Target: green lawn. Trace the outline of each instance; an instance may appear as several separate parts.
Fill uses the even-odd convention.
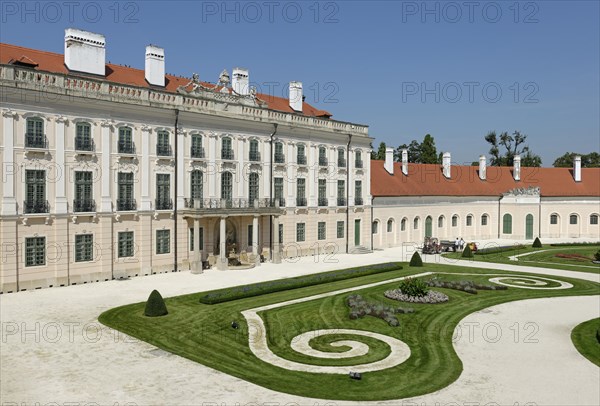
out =
[[[597,331],[600,329],[600,318],[596,318],[582,323],[574,328],[571,334],[571,338],[575,346],[580,353],[593,363],[600,367],[600,344],[596,336]]]
[[[320,337],[311,341],[312,348],[333,352],[343,350],[327,344],[341,338],[364,342],[372,347],[368,355],[342,360],[315,359],[293,351],[290,347],[291,340],[299,334],[314,330],[343,328],[369,331],[397,338],[405,342],[411,349],[410,358],[402,364],[380,371],[364,373],[361,381],[350,380],[348,376],[290,371],[274,366],[255,357],[248,345],[248,328],[240,311],[265,305],[337,290],[424,272],[459,272],[509,276],[509,272],[426,264],[424,268],[411,268],[407,265],[401,270],[248,298],[212,305],[199,304],[200,293],[164,299],[170,312],[167,316],[156,318],[143,317],[144,303],[133,304],[108,310],[99,317],[101,323],[161,348],[231,375],[274,390],[301,396],[342,400],[378,400],[397,399],[429,393],[441,389],[456,380],[462,371],[462,365],[452,346],[452,334],[458,322],[470,313],[501,303],[529,298],[600,294],[600,285],[592,282],[553,277],[573,284],[574,288],[563,290],[532,290],[513,288],[502,291],[481,291],[476,295],[449,289],[437,289],[451,297],[449,302],[435,305],[411,304],[392,301],[382,296],[385,290],[398,287],[398,283],[391,283],[286,306],[259,313],[266,325],[269,347],[273,352],[283,358],[313,365],[354,365],[376,361],[386,357],[390,350],[388,345],[367,337],[338,335]],[[391,327],[383,320],[369,316],[351,321],[345,300],[352,293],[359,293],[366,299],[415,309],[415,314],[399,314],[400,327]],[[466,279],[486,284],[491,276],[470,276],[442,275],[446,279]],[[241,327],[236,330],[230,326],[232,320],[238,321]]]
[[[555,246],[545,245],[541,248],[533,248],[529,246],[522,248],[515,246],[514,248],[504,252],[476,255],[472,258],[462,258],[460,252],[456,253],[450,252],[442,255],[450,260],[455,259],[500,263],[558,269],[594,273],[600,273],[600,264],[594,264],[592,261],[596,252],[600,249],[600,245],[578,246]],[[579,259],[560,258],[556,256],[558,254],[575,254],[584,256],[590,259],[586,262]],[[509,256],[521,255],[526,253],[532,253],[529,255],[519,257],[517,261],[510,261]]]

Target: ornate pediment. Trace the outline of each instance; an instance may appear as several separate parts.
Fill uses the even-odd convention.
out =
[[[509,190],[508,192],[503,195],[508,196],[540,196],[540,187],[528,186],[530,187],[517,188]]]
[[[227,71],[223,70],[218,80],[218,84],[207,86],[199,80],[199,75],[194,73],[190,82],[183,86],[177,87],[177,92],[185,96],[193,96],[211,100],[229,103],[237,103],[255,107],[266,107],[267,103],[258,98],[256,88],[252,87],[249,95],[241,95],[228,86],[231,84],[230,77]]]

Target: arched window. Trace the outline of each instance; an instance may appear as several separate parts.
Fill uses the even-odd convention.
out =
[[[372,232],[373,234],[377,234],[378,232],[378,226],[379,222],[378,221],[374,221],[372,224]]]
[[[80,122],[76,124],[76,127],[75,150],[80,151],[92,151],[91,126],[89,123],[84,122]]]
[[[471,215],[467,215],[466,220],[466,226],[472,226],[472,224],[473,216]]]
[[[228,137],[226,137],[222,138],[221,159],[226,159],[230,160],[235,158],[234,157],[232,146],[232,139]]]
[[[259,193],[259,177],[258,173],[249,173],[249,203],[251,206],[254,205],[255,200],[258,199]]]
[[[453,215],[452,218],[452,227],[457,227],[458,223],[458,217],[457,215]]]
[[[425,236],[427,237],[431,237],[432,235],[432,218],[431,216],[427,216],[426,218],[425,225]]]
[[[550,223],[551,225],[555,225],[558,224],[558,215],[556,214],[551,214],[550,217]]]
[[[415,230],[419,228],[419,217],[415,217],[413,223],[413,227]]]
[[[438,219],[438,228],[443,228],[444,224],[444,216],[439,216]]]
[[[221,198],[231,202],[232,198],[232,186],[233,184],[232,179],[233,177],[231,172],[223,172],[221,176]]]
[[[203,158],[205,157],[204,150],[202,144],[202,135],[197,133],[195,133],[191,135],[191,147],[190,154],[192,158]]]
[[[512,234],[512,217],[510,214],[506,213],[503,217],[503,234]]]
[[[307,162],[305,150],[305,145],[303,144],[298,144],[297,147],[297,163],[300,165],[306,165]]]
[[[488,225],[488,221],[489,219],[487,214],[483,214],[481,217],[481,224],[482,226],[486,226]]]
[[[578,215],[574,214],[572,214],[570,215],[570,219],[569,221],[571,225],[575,225],[578,224]]]
[[[599,216],[597,214],[594,214],[590,215],[590,224],[593,225],[598,225],[599,223]]]
[[[390,218],[387,222],[387,231],[388,233],[393,231],[393,220],[391,219]]]
[[[203,197],[203,175],[202,171],[198,170],[192,170],[190,178],[190,183],[191,199],[196,200],[201,200]]]
[[[260,161],[259,144],[257,140],[255,139],[251,139],[249,145],[249,160],[252,161]]]
[[[326,148],[322,146],[320,147],[319,148],[319,166],[327,166],[328,162],[327,163]]]
[[[406,230],[406,226],[407,220],[408,219],[404,218],[401,221],[401,231],[405,231]]]
[[[26,119],[26,133],[25,146],[29,148],[46,148],[46,138],[44,132],[44,119],[37,117],[32,117]]]
[[[133,140],[132,133],[132,129],[129,127],[119,127],[118,148],[118,153],[131,154],[135,153]]]
[[[338,167],[343,168],[347,167],[346,166],[346,154],[344,149],[342,148],[338,148],[337,153],[337,163]]]
[[[284,163],[285,159],[283,149],[283,143],[281,142],[275,142],[274,147],[274,162],[277,163]]]

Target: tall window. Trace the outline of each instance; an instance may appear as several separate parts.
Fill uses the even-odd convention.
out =
[[[419,228],[419,217],[415,217],[417,218],[414,218],[413,223],[413,227],[415,230]]]
[[[172,209],[172,204],[170,196],[170,174],[156,174],[156,210],[168,210]]]
[[[597,214],[594,214],[590,215],[590,224],[593,225],[598,225],[599,223],[599,216]]]
[[[393,221],[392,219],[388,219],[387,224],[387,232],[389,233],[393,231]]]
[[[503,234],[512,234],[512,217],[510,214],[506,213],[503,217]]]
[[[556,214],[552,214],[550,217],[550,224],[553,225],[554,225],[558,224],[558,215]]]
[[[378,232],[378,227],[379,223],[378,221],[374,221],[372,224],[372,234],[377,234]]]
[[[297,147],[297,163],[300,165],[305,165],[307,162],[305,151],[305,145],[303,144],[298,144]]]
[[[318,240],[325,240],[326,238],[326,223],[324,222],[318,222]]]
[[[131,230],[126,232],[118,232],[118,257],[122,258],[123,257],[130,257],[134,256],[134,234]]]
[[[134,198],[133,189],[134,184],[133,173],[118,172],[118,191],[117,210],[124,211],[135,210],[136,206]]]
[[[355,183],[355,205],[359,206],[363,205],[362,190],[362,181],[360,180],[356,180]]]
[[[46,237],[32,237],[30,238],[25,238],[25,266],[40,266],[45,265],[46,261]]]
[[[78,151],[92,151],[91,127],[92,126],[88,123],[81,122],[76,124],[76,128],[75,149]]]
[[[338,160],[337,158],[338,167],[342,167],[340,168],[346,167],[346,162],[345,153],[344,149],[341,148],[337,150],[338,154]]]
[[[253,244],[253,226],[251,223],[247,228],[247,234],[248,246],[252,246]]]
[[[191,139],[191,157],[194,158],[203,158],[205,157],[204,150],[202,144],[202,138],[201,134],[192,134]]]
[[[362,158],[361,151],[356,151],[355,154],[355,167],[361,169],[359,168],[363,168],[363,163]]]
[[[24,204],[24,213],[47,213],[49,209],[46,199],[46,174],[44,170],[26,170],[26,200]]]
[[[93,234],[81,234],[75,236],[75,262],[93,261]]]
[[[171,154],[169,139],[169,133],[166,131],[158,131],[157,136],[157,156],[170,156]]]
[[[319,179],[318,182],[318,205],[321,206],[327,206],[328,202],[327,203],[326,192],[326,179]]]
[[[344,221],[337,221],[337,238],[344,238],[345,226],[345,225]]]
[[[274,145],[274,159],[275,163],[284,163],[285,159],[284,160],[283,145],[281,142],[276,142]]]
[[[326,148],[324,147],[319,147],[319,166],[327,166]]]
[[[458,217],[457,215],[453,215],[452,218],[452,227],[457,227],[458,223]]]
[[[250,205],[254,205],[255,200],[259,198],[259,174],[254,172],[249,174],[249,203]]]
[[[472,215],[468,215],[466,219],[466,226],[472,226],[472,221],[473,217]]]
[[[192,170],[190,178],[190,185],[191,199],[201,201],[203,198],[203,172],[199,170]]]
[[[575,225],[578,224],[578,216],[575,214],[571,214],[569,218],[570,218],[570,223],[571,225]]]
[[[194,229],[192,226],[189,230],[190,234],[190,240],[189,238],[190,243],[190,247],[189,249],[190,251],[194,251],[195,236]],[[203,249],[203,229],[201,226],[199,229],[199,239],[200,237],[199,245],[201,252]]]
[[[481,216],[481,225],[483,226],[487,226],[488,224],[488,216],[489,215],[485,214]]]
[[[297,202],[296,201],[297,206],[302,207],[307,205],[306,198],[306,179],[304,178],[297,178],[297,184],[296,188],[297,188],[296,196]]]
[[[132,135],[132,131],[130,127],[119,127],[118,150],[119,153],[134,153],[134,147]]]
[[[299,242],[304,242],[305,240],[305,223],[297,223],[296,228],[296,241]]]
[[[439,216],[438,219],[438,228],[443,228],[444,224],[444,218],[443,216]]]
[[[255,139],[251,139],[249,145],[249,160],[252,161],[260,161],[259,144],[257,140]]]
[[[224,159],[234,159],[234,156],[232,146],[232,142],[231,138],[227,137],[223,138],[222,139],[222,145],[221,158]]]
[[[232,178],[232,173],[230,172],[223,172],[221,176],[221,199],[226,199],[224,200],[231,201],[232,199],[232,189],[233,185]]]
[[[283,197],[283,178],[279,177],[275,177],[277,178],[274,178],[274,198],[276,202],[278,202],[281,207],[285,207],[285,200]]]
[[[406,229],[407,219],[405,218],[404,217],[401,221],[401,231],[406,231]]]
[[[345,181],[343,180],[338,180],[337,183],[337,205],[340,206],[344,206],[346,205],[345,190]]]
[[[26,133],[25,146],[29,148],[45,148],[46,146],[44,130],[44,121],[40,118],[28,118],[26,122]]]
[[[170,252],[170,230],[156,230],[156,254],[166,254]]]
[[[278,227],[278,232],[279,242],[280,244],[283,243],[284,231],[283,224],[279,224]]]
[[[74,212],[91,212],[95,210],[95,206],[92,193],[93,184],[91,171],[75,171],[75,184],[73,208]]]

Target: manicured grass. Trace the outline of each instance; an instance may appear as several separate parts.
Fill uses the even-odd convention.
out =
[[[442,255],[449,260],[458,259],[487,262],[502,263],[517,265],[531,266],[591,273],[600,273],[600,264],[594,264],[592,261],[595,253],[600,249],[600,245],[570,246],[557,246],[545,245],[541,248],[533,248],[530,246],[522,248],[517,247],[500,252],[493,252],[481,255],[477,254],[471,259],[461,258],[461,253],[446,253]],[[575,254],[584,256],[590,259],[586,262],[574,259],[556,257],[556,254]],[[529,255],[519,257],[517,261],[510,261],[509,256],[521,255],[526,253],[532,253]]]
[[[600,344],[596,335],[600,327],[600,318],[596,318],[582,323],[574,328],[571,334],[571,338],[578,351],[585,357],[593,363],[600,367]]]
[[[343,400],[378,400],[397,399],[429,393],[441,389],[456,380],[462,371],[462,365],[452,346],[452,334],[458,322],[470,313],[504,302],[541,297],[600,294],[600,285],[592,282],[553,277],[572,283],[575,287],[564,290],[531,290],[512,288],[502,291],[481,291],[476,295],[450,289],[434,288],[450,296],[450,302],[434,305],[412,304],[415,314],[398,314],[400,327],[391,327],[383,320],[370,316],[350,321],[346,299],[350,294],[359,293],[367,300],[383,302],[396,306],[404,304],[383,297],[383,291],[398,287],[398,282],[360,289],[362,285],[423,272],[477,273],[508,276],[510,272],[469,269],[451,266],[426,264],[421,268],[411,268],[405,265],[404,269],[347,280],[269,294],[212,305],[199,304],[200,293],[164,299],[170,314],[159,318],[143,317],[144,303],[133,304],[109,310],[98,318],[102,323],[163,349],[256,384],[278,391],[301,396]],[[295,336],[309,331],[327,329],[351,329],[369,331],[397,338],[405,342],[411,349],[410,358],[402,364],[380,371],[364,373],[361,381],[350,380],[348,376],[290,371],[274,366],[255,357],[248,347],[248,326],[240,312],[247,309],[337,290],[350,287],[360,287],[355,291],[281,307],[259,313],[266,325],[269,348],[280,357],[313,365],[355,365],[375,361],[386,357],[390,350],[388,345],[366,337],[338,335],[313,339],[314,348],[336,352],[341,350],[327,344],[338,339],[350,339],[367,343],[372,347],[368,355],[342,360],[316,359],[293,351],[289,344]],[[479,283],[489,283],[490,276],[443,275],[445,280],[469,279]],[[230,325],[233,319],[240,324],[240,329],[232,329]]]

